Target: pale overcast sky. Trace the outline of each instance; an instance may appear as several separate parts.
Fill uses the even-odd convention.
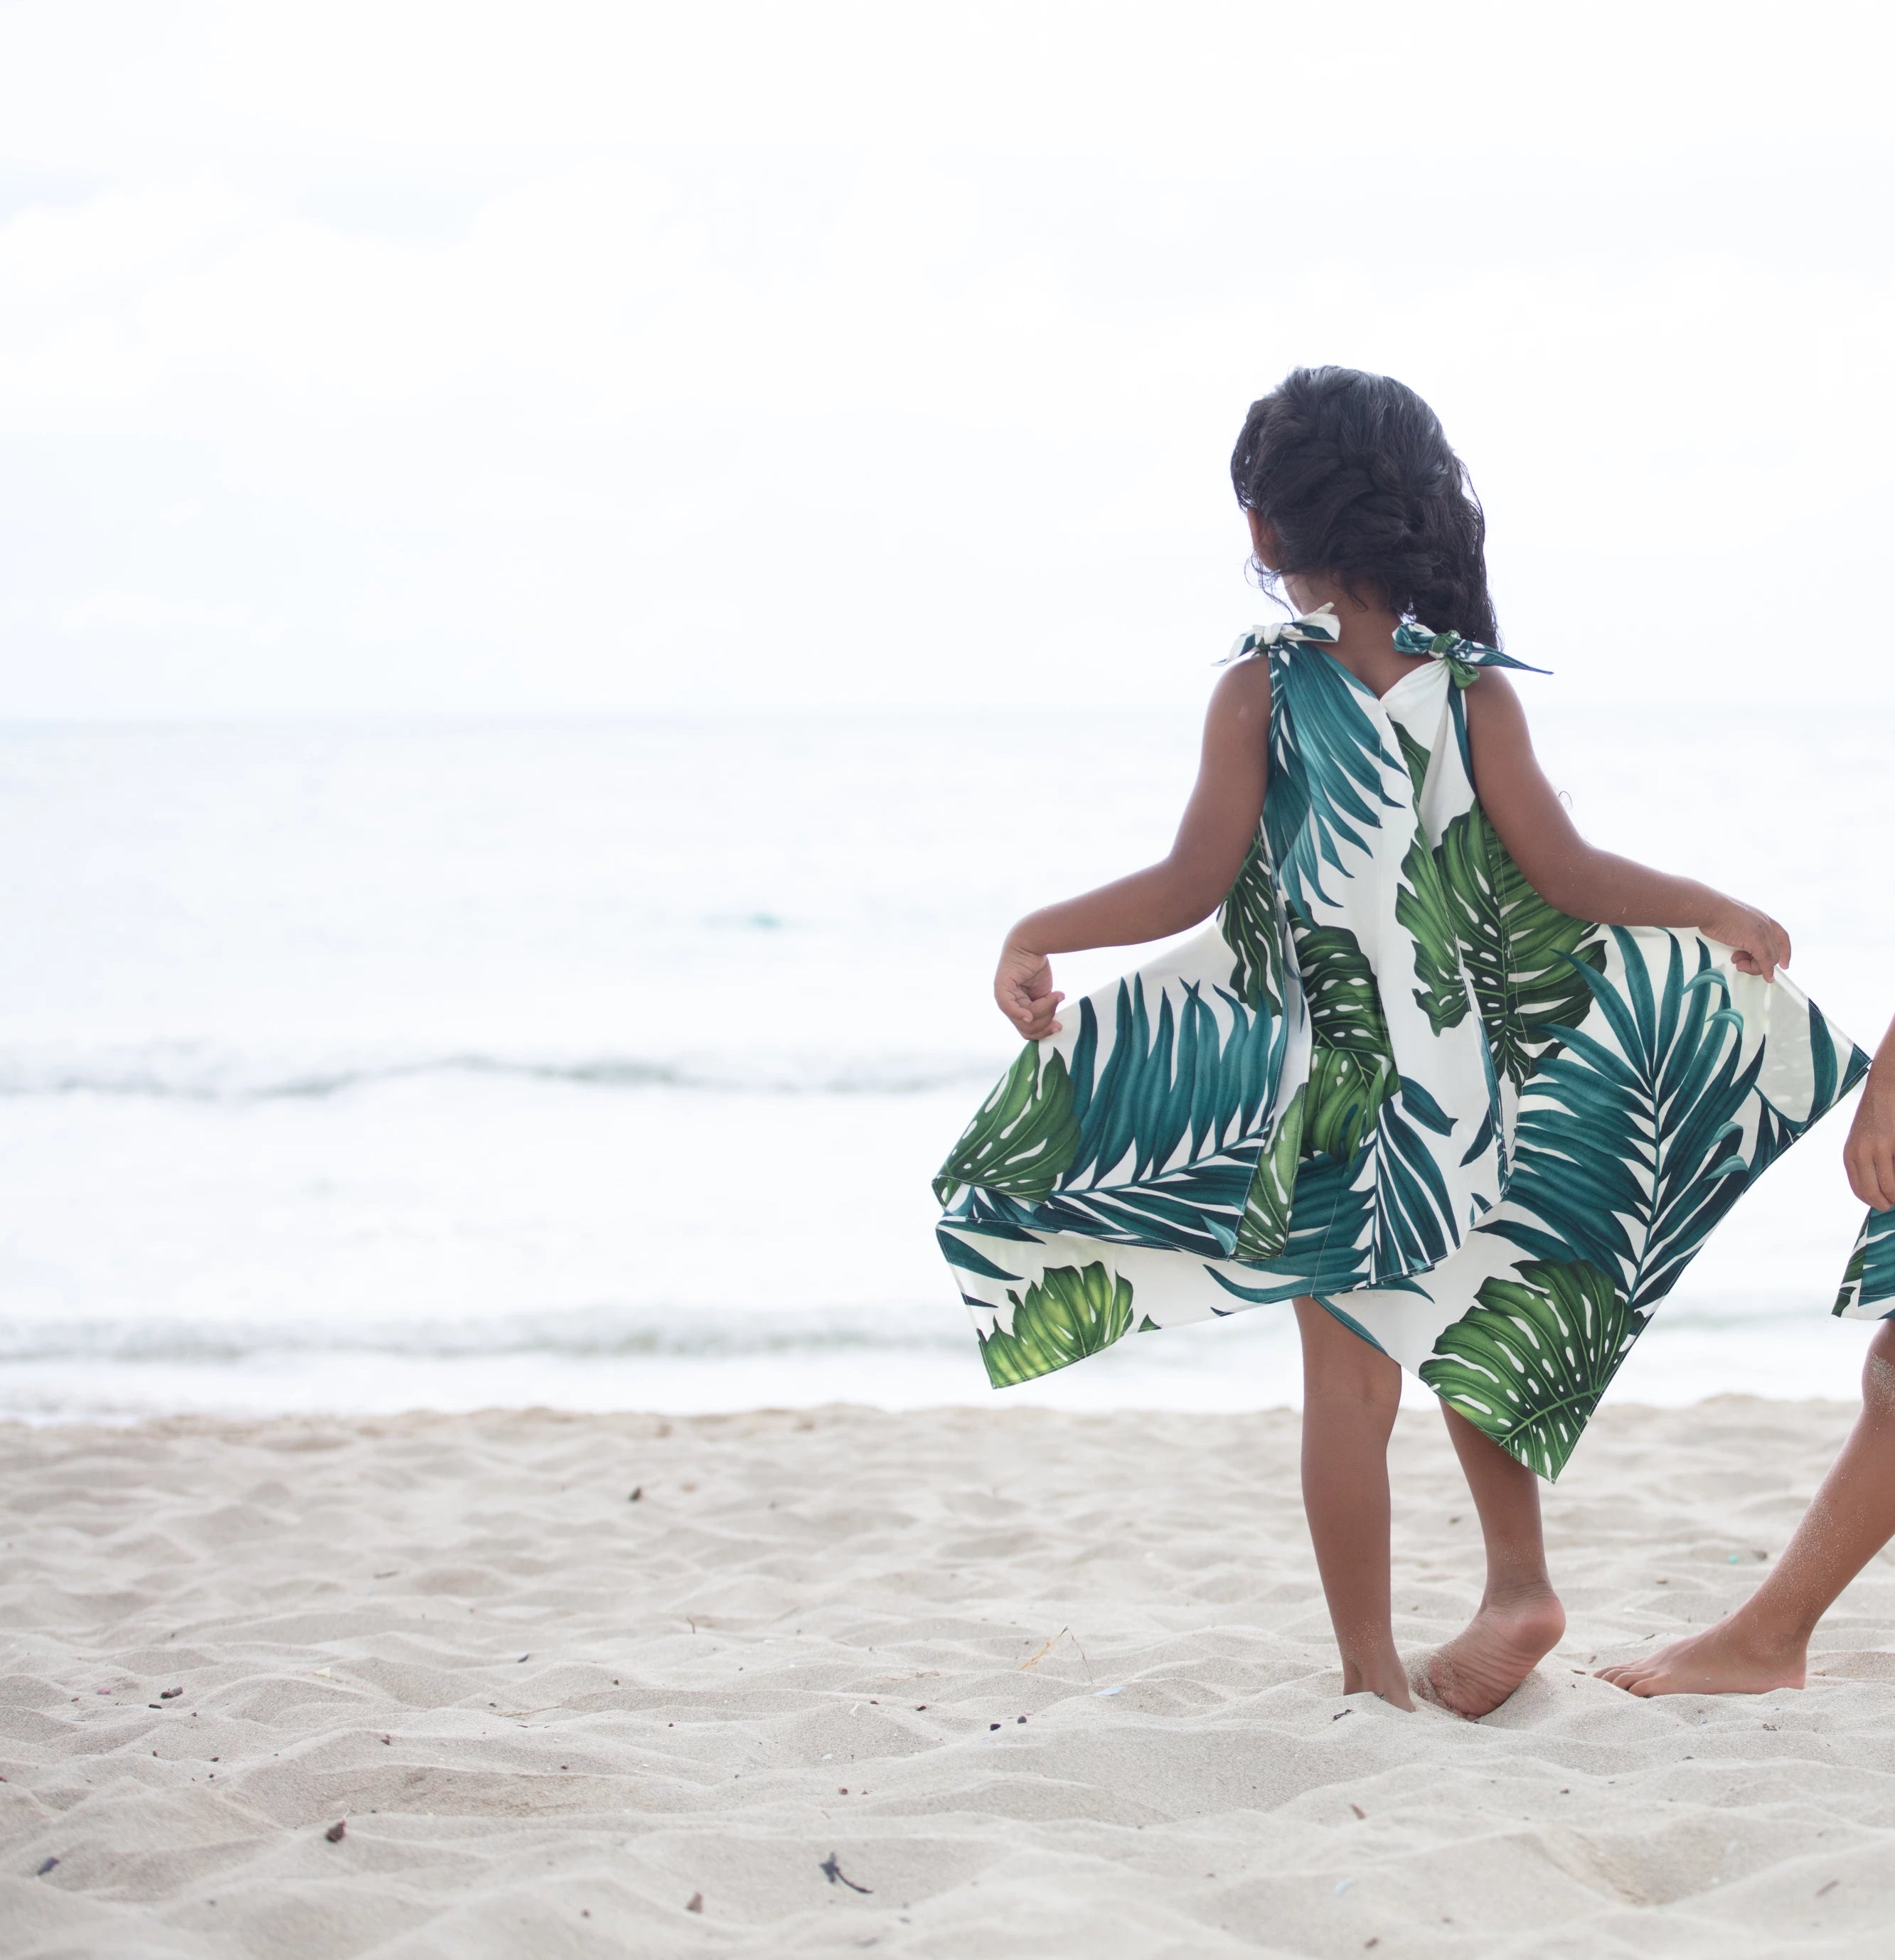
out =
[[[1884,620],[1895,424],[1887,9],[1873,6],[1384,5],[608,5],[0,0],[0,715],[151,715],[555,711],[742,703],[1195,702],[1231,634],[1268,608],[1245,584],[1226,458],[1247,402],[1295,362],[1336,360],[1398,374],[1435,402],[1489,506],[1494,584],[1510,646],[1586,696],[1895,702]]]

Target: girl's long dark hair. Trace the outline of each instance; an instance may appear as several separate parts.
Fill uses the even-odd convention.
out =
[[[1389,377],[1334,366],[1294,370],[1276,390],[1251,406],[1231,460],[1237,501],[1269,522],[1281,543],[1280,572],[1326,572],[1357,596],[1428,627],[1498,647],[1498,631],[1488,587],[1484,557],[1485,517],[1464,466],[1451,447],[1435,413],[1410,389]]]

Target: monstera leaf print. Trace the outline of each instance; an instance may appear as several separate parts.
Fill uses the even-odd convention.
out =
[[[1612,1275],[1632,1307],[1644,1309],[1660,1300],[1749,1180],[1750,1167],[1739,1151],[1740,1117],[1762,1066],[1763,1047],[1741,1068],[1742,1023],[1706,943],[1693,937],[1696,971],[1687,979],[1679,937],[1662,935],[1669,948],[1664,979],[1655,991],[1640,942],[1623,928],[1611,928],[1623,960],[1623,987],[1587,966],[1577,969],[1598,1009],[1597,1029],[1569,1029],[1558,1054],[1540,1060],[1517,1125],[1515,1163],[1508,1199],[1530,1216],[1496,1222],[1493,1228],[1538,1259],[1582,1258]]]
[[[1421,797],[1432,752],[1412,735],[1403,723],[1393,723],[1404,764],[1407,768],[1417,802]]]
[[[1397,919],[1411,936],[1415,977],[1422,984],[1412,992],[1435,1035],[1460,1024],[1469,1011],[1469,1001],[1461,973],[1454,913],[1439,864],[1419,830],[1402,865],[1402,883],[1397,886],[1395,908]]]
[[[1374,970],[1355,933],[1340,925],[1315,926],[1304,915],[1293,915],[1294,941],[1311,1021],[1313,1037],[1318,1044],[1368,1056],[1389,1057],[1391,1053],[1388,1030]]]
[[[1388,1029],[1373,969],[1354,933],[1339,925],[1314,926],[1299,915],[1294,925],[1295,943],[1311,1022],[1312,1045],[1307,1102],[1304,1121],[1304,1147],[1313,1152],[1337,1157],[1351,1157],[1374,1128],[1377,1112],[1395,1075]]]
[[[1477,804],[1447,825],[1438,858],[1455,918],[1455,929],[1497,1069],[1519,1086],[1531,1067],[1536,1052],[1558,1029],[1575,1026],[1588,1013],[1591,997],[1575,962],[1599,971],[1606,962],[1597,927],[1569,917],[1548,905],[1527,882]]]
[[[1072,1083],[1064,1059],[1056,1050],[1043,1057],[1039,1044],[1028,1044],[977,1112],[932,1185],[938,1201],[948,1208],[961,1188],[977,1187],[1004,1193],[1027,1204],[1046,1196],[1078,1151],[1079,1137]]]
[[[1895,1209],[1869,1211],[1853,1249],[1833,1310],[1836,1314],[1866,1318],[1865,1309],[1880,1309],[1884,1319],[1895,1312]]]
[[[1319,1045],[1312,1046],[1304,1125],[1304,1144],[1311,1152],[1343,1159],[1352,1157],[1375,1131],[1380,1109],[1395,1077],[1392,1063],[1387,1058]]]
[[[1260,1152],[1248,1189],[1234,1248],[1234,1257],[1246,1262],[1258,1263],[1282,1253],[1288,1236],[1293,1200],[1304,1138],[1308,1085],[1301,1085],[1283,1112],[1268,1143]]]
[[[1270,781],[1264,813],[1265,830],[1282,891],[1292,905],[1307,907],[1312,896],[1334,903],[1323,881],[1328,865],[1339,889],[1347,883],[1342,851],[1365,849],[1367,832],[1381,827],[1382,809],[1400,808],[1383,788],[1383,769],[1399,768],[1364,707],[1365,691],[1338,661],[1320,652],[1286,658],[1272,651]]]
[[[981,1338],[982,1355],[992,1386],[1004,1387],[1037,1377],[1097,1352],[1123,1337],[1132,1328],[1133,1288],[1129,1281],[1112,1275],[1102,1262],[1081,1268],[1063,1267],[1049,1269],[1021,1295],[1008,1291],[1014,1309],[1011,1331],[996,1328]]]
[[[1549,1481],[1557,1477],[1597,1402],[1638,1334],[1645,1318],[1629,1306],[1610,1275],[1588,1262],[1527,1261],[1518,1265],[1518,1280],[1489,1278],[1476,1293],[1476,1305],[1438,1337],[1434,1354],[1417,1371],[1444,1402]]]
[[[1266,842],[1260,832],[1218,913],[1218,924],[1236,958],[1231,985],[1249,1006],[1276,1016],[1282,1013],[1283,973],[1282,915]]]

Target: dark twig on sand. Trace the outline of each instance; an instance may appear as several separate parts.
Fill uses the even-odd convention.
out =
[[[839,1883],[860,1894],[869,1894],[873,1889],[851,1881],[840,1869],[836,1854],[832,1851],[828,1858],[819,1867],[832,1885]]]

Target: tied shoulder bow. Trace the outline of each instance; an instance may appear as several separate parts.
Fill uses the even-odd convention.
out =
[[[1543,673],[1549,670],[1532,667],[1499,651],[1452,632],[1436,632],[1411,621],[1400,625],[1393,638],[1395,651],[1407,656],[1426,656],[1444,663],[1459,689],[1471,685],[1482,667],[1495,667]],[[1262,654],[1273,647],[1301,644],[1333,646],[1340,641],[1339,622],[1333,603],[1326,603],[1311,613],[1252,628],[1237,638],[1221,665]]]
[[[1251,628],[1237,638],[1221,665],[1264,652],[1275,645],[1301,644],[1333,645],[1339,642],[1339,624],[1333,603],[1326,603],[1311,613]]]
[[[1405,622],[1396,632],[1393,644],[1397,652],[1411,656],[1426,655],[1445,664],[1457,687],[1464,689],[1473,683],[1482,667],[1496,667],[1546,674],[1549,670],[1530,666],[1498,651],[1450,631],[1436,634],[1418,624]]]

